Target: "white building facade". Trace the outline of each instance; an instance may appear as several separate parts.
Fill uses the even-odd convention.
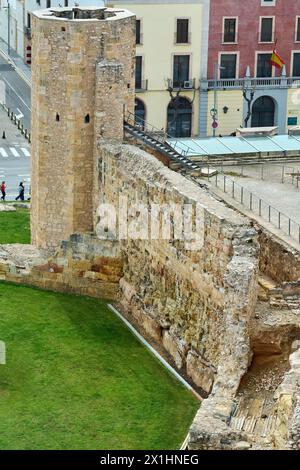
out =
[[[7,50],[8,42],[12,50],[22,57],[27,64],[30,65],[31,60],[31,12],[37,10],[48,8],[61,6],[64,7],[69,7],[81,5],[92,5],[101,6],[105,3],[101,0],[73,0],[0,0],[0,47],[5,45],[3,49]],[[10,30],[8,35],[8,25]]]

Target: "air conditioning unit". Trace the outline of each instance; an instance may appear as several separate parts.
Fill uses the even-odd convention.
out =
[[[192,89],[193,87],[193,80],[186,80],[188,81],[184,81],[183,86],[184,89]]]

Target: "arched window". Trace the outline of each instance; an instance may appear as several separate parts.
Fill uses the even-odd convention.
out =
[[[271,97],[267,96],[262,96],[256,100],[253,104],[252,111],[252,118],[251,127],[270,127],[274,126],[275,120],[275,102]]]
[[[90,121],[90,116],[91,115],[87,114],[84,119],[85,124],[86,123],[89,123]]]
[[[59,122],[60,121],[60,117],[58,113],[56,115],[56,121]]]
[[[144,125],[146,118],[146,112],[144,102],[137,98],[135,100],[135,124],[144,127]]]
[[[191,137],[192,119],[192,105],[188,99],[183,97],[177,96],[169,103],[167,113],[167,132],[170,136],[175,137]]]

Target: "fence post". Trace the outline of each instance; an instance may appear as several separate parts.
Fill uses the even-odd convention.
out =
[[[268,221],[271,222],[271,207],[269,204],[269,206],[268,210],[269,208],[268,213]]]
[[[244,191],[243,187],[241,187],[241,204],[243,204],[243,191]]]
[[[235,183],[233,180],[232,189],[232,197],[234,200],[235,196]]]
[[[281,182],[284,183],[284,168],[286,167],[282,166],[282,175]]]
[[[261,216],[262,201],[263,200],[259,199],[259,216]]]
[[[250,193],[250,210],[252,210],[252,201],[253,197],[252,193]]]
[[[264,178],[264,173],[263,162],[261,165],[261,180],[265,179]]]
[[[281,214],[279,210],[278,215],[278,228],[281,229]]]
[[[291,234],[291,220],[289,217],[288,229],[289,237]]]
[[[226,177],[224,174],[224,191],[226,194]]]

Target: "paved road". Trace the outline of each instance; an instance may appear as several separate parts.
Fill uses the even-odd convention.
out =
[[[7,186],[7,200],[11,200],[15,198],[18,192],[18,186],[20,181],[24,181],[25,185],[25,197],[28,197],[30,178],[30,146],[28,142],[13,123],[11,121],[0,106],[0,130],[4,129],[6,134],[6,139],[2,139],[2,132],[0,136],[0,181],[5,181]]]
[[[31,90],[27,83],[21,78],[10,64],[0,55],[0,100],[5,102],[6,105],[17,115],[23,114],[21,121],[28,130],[30,130],[31,95]]]

